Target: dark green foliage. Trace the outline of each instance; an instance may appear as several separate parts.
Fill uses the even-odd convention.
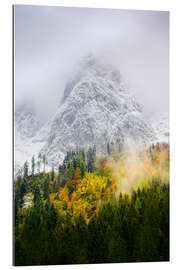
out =
[[[56,208],[55,210],[54,204],[51,204],[48,212],[46,216],[46,220],[48,229],[50,230],[54,230],[56,226],[58,218],[58,214]]]
[[[72,163],[70,163],[68,168],[67,168],[65,172],[65,176],[67,180],[72,180],[74,176],[74,168]]]
[[[95,146],[92,148],[90,147],[87,152],[87,171],[89,172],[93,172],[95,168],[95,164],[96,150]]]
[[[24,169],[23,176],[24,180],[28,181],[27,180],[28,174],[28,163],[27,160],[24,164]]]
[[[58,214],[53,204],[51,204],[48,199],[39,212],[40,196],[40,191],[37,185],[35,188],[34,195],[34,206],[28,212],[24,218],[23,225],[16,232],[15,242],[16,250],[15,264],[20,265],[66,264],[79,263],[131,262],[148,261],[169,261],[169,186],[158,181],[154,181],[149,188],[139,189],[130,196],[120,194],[118,200],[116,199],[108,203],[104,203],[98,215],[94,216],[87,225],[82,216],[73,219],[73,221],[67,216],[63,220]]]
[[[85,162],[85,151],[83,150],[82,149],[81,154],[83,162]]]
[[[49,192],[50,194],[49,187],[49,175],[47,175],[45,179],[43,187],[43,191],[44,195],[43,196],[45,201],[49,196]]]
[[[52,167],[51,176],[51,180],[53,183],[55,175],[54,171],[54,167]]]
[[[76,170],[77,166],[77,162],[75,158],[73,158],[73,162],[72,162],[74,170]]]
[[[83,178],[85,174],[85,165],[82,161],[80,165],[81,174],[81,178]]]
[[[34,207],[38,209],[39,208],[41,207],[41,195],[40,190],[38,185],[37,184],[34,188],[34,200],[33,198],[34,203]]]
[[[83,216],[75,217],[57,211],[53,203],[50,202],[49,196],[52,191],[56,193],[54,200],[61,200],[59,193],[59,189],[67,185],[69,193],[69,199],[71,199],[72,192],[77,188],[74,182],[76,179],[76,169],[80,168],[78,181],[81,181],[86,172],[94,172],[101,175],[101,170],[100,166],[96,164],[96,151],[95,147],[91,147],[86,152],[83,150],[69,151],[65,157],[63,164],[59,165],[57,178],[53,168],[50,173],[42,172],[34,174],[33,168],[36,164],[32,165],[32,175],[28,175],[28,165],[26,161],[23,176],[19,176],[15,183],[14,214],[15,265],[44,265],[82,263],[100,263],[152,261],[169,261],[169,184],[163,184],[158,178],[146,187],[132,192],[131,195],[124,195],[120,194],[118,199],[114,197],[111,202],[102,202],[102,206],[98,213],[93,215],[88,224],[85,221]],[[23,208],[25,195],[33,192],[34,196],[33,203],[28,209]],[[161,145],[156,146],[152,145],[148,151],[149,156],[154,160],[153,151],[156,147],[160,150]],[[39,162],[42,160],[39,155]],[[67,206],[62,210],[66,210]]]
[[[59,176],[64,175],[65,169],[66,167],[63,165],[59,165],[58,170],[58,174],[61,175]]]
[[[15,196],[14,205],[14,226],[17,227],[19,223],[18,212],[18,200],[17,196]]]
[[[61,187],[63,187],[65,183],[66,182],[73,179],[74,175],[75,172],[77,168],[80,168],[81,172],[81,178],[83,178],[87,169],[88,166],[90,171],[94,170],[95,157],[96,153],[95,147],[91,148],[89,148],[87,152],[87,155],[88,157],[86,162],[86,154],[84,150],[71,151],[67,152],[62,165],[59,165],[58,170],[58,188]]]
[[[23,206],[24,198],[24,196],[27,190],[27,183],[25,179],[24,179],[20,186],[19,194],[20,204],[21,208]]]

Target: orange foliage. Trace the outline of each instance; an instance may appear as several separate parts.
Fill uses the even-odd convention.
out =
[[[117,160],[110,157],[106,159],[102,158],[99,159],[99,169],[96,174],[94,173],[86,173],[84,178],[80,180],[81,176],[81,172],[79,168],[76,169],[73,181],[67,182],[64,188],[60,188],[59,195],[60,200],[54,200],[54,194],[50,194],[50,200],[53,201],[61,215],[66,216],[76,217],[82,214],[87,223],[93,216],[98,213],[104,203],[113,199],[112,198],[120,193],[128,193],[137,188],[147,184],[154,179],[161,178],[162,181],[168,181],[169,177],[169,147],[162,147],[160,144],[149,149],[144,149],[139,152],[134,152],[127,155],[121,155]],[[70,187],[71,193],[67,192]]]
[[[81,178],[81,171],[79,167],[77,167],[75,172],[74,179],[77,180]]]

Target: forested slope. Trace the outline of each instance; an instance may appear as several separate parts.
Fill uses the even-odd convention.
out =
[[[42,157],[43,170],[35,174],[36,161],[32,160],[31,168],[32,174],[28,175],[29,165],[25,162],[23,175],[19,175],[14,184],[14,228],[15,250],[15,265],[34,265],[57,264],[88,263],[123,262],[156,261],[169,261],[169,144],[158,144],[130,153],[121,149],[113,149],[107,143],[107,156],[97,156],[95,147],[89,148],[88,151],[80,150],[68,152],[63,162],[57,171],[46,172],[46,158]]]

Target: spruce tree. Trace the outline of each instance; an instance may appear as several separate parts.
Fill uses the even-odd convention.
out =
[[[55,209],[54,204],[51,204],[50,209],[50,213],[49,224],[48,224],[50,229],[52,229],[53,230],[56,226],[58,218],[58,214],[56,208]]]
[[[19,193],[20,197],[20,207],[22,207],[24,202],[24,196],[27,190],[27,185],[26,181],[23,181],[20,186],[20,195]]]
[[[55,175],[54,171],[54,167],[52,167],[51,176],[51,180],[53,183]]]
[[[81,162],[80,166],[81,174],[82,179],[83,178],[85,174],[85,167],[84,162]]]
[[[24,171],[23,175],[24,181],[27,181],[28,175],[28,164],[27,160],[24,164]]]
[[[39,209],[41,206],[41,197],[40,190],[38,185],[37,184],[34,188],[34,198],[33,199],[34,203],[34,207]]]
[[[49,175],[47,175],[45,179],[43,187],[44,199],[45,201],[49,196]]]

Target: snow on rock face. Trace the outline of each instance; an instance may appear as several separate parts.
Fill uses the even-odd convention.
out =
[[[37,156],[39,152],[46,155],[49,166],[56,166],[62,162],[67,151],[79,148],[86,148],[91,145],[96,145],[97,152],[105,152],[107,142],[114,144],[122,145],[128,140],[134,141],[137,145],[148,144],[155,141],[158,137],[151,125],[145,121],[140,107],[135,100],[123,86],[119,71],[109,66],[105,66],[100,63],[92,56],[88,56],[78,67],[67,83],[64,92],[64,96],[54,116],[43,127],[36,118],[33,113],[29,112],[24,108],[16,111],[15,116],[15,167],[21,166],[26,160],[30,161],[33,155]]]
[[[160,116],[158,120],[152,122],[152,125],[154,129],[156,138],[155,142],[162,142],[169,143],[169,120],[168,116]]]
[[[15,114],[15,132],[23,139],[30,138],[36,135],[36,134],[41,127],[41,125],[39,121],[38,121],[36,117],[31,110],[24,105],[25,106],[20,106],[16,109]]]
[[[16,109],[15,114],[14,125],[15,123],[14,132],[14,140],[15,150],[14,154],[15,160],[15,176],[16,174],[20,170],[21,170],[24,163],[26,161],[30,162],[33,155],[37,155],[44,143],[35,143],[34,144],[33,139],[41,128],[41,124],[40,123],[33,112],[29,110],[30,109],[25,106],[21,106]]]
[[[81,68],[67,84],[65,89],[63,102],[58,109],[53,121],[52,120],[50,135],[46,143],[42,149],[42,153],[46,153],[49,161],[53,163],[69,150],[77,148],[86,148],[90,145],[95,144],[97,151],[103,151],[107,142],[123,144],[126,137],[130,137],[139,143],[146,143],[152,141],[154,137],[153,129],[150,128],[143,119],[141,109],[134,99],[123,87],[121,83],[121,77],[118,71],[108,67],[101,66],[92,59],[89,60],[83,64]]]

